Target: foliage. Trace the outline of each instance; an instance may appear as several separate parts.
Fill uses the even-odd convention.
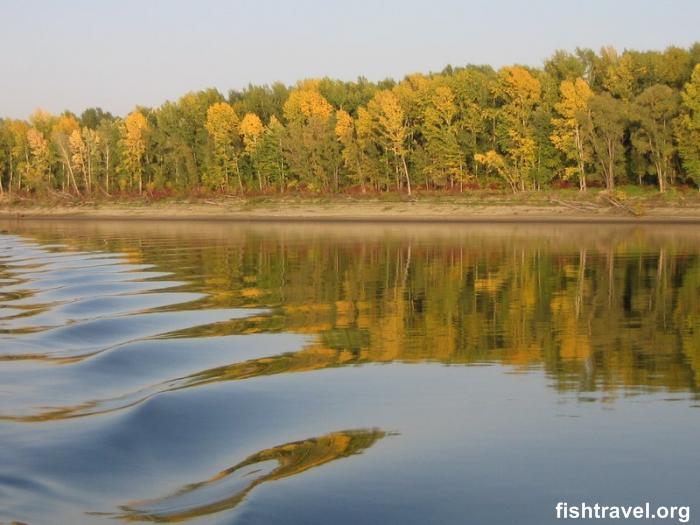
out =
[[[677,132],[679,147],[679,152],[683,162],[683,166],[689,176],[700,189],[700,63],[694,67],[691,80],[686,85],[682,93],[683,113],[678,121]]]
[[[277,83],[231,91],[226,98],[214,88],[193,92],[155,108],[138,107],[123,119],[100,108],[87,108],[79,117],[68,112],[55,116],[39,109],[25,120],[0,119],[0,194],[48,189],[82,196],[119,191],[152,191],[264,193],[297,190],[319,192],[362,191],[411,193],[416,186],[435,191],[464,191],[466,187],[493,185],[493,175],[514,192],[532,191],[577,181],[580,191],[597,184],[613,190],[617,184],[655,185],[663,192],[681,184],[700,184],[700,43],[685,49],[673,46],[663,51],[618,51],[608,46],[597,53],[589,49],[556,52],[538,69],[514,65],[495,71],[487,66],[446,67],[441,73],[412,74],[399,81],[371,82],[364,78],[348,82],[326,78],[301,81],[292,87]]]

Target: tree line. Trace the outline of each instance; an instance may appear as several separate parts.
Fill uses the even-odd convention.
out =
[[[262,194],[290,192],[369,192],[456,191],[500,185],[518,192],[573,185],[584,191],[592,184],[612,190],[618,185],[656,186],[661,193],[676,185],[700,187],[700,42],[687,49],[672,46],[664,51],[617,51],[609,46],[596,53],[589,49],[556,52],[539,68],[514,65],[495,70],[489,66],[446,67],[441,73],[411,74],[399,82],[358,80],[349,82],[326,78],[300,81],[293,87],[278,83],[230,91],[227,97],[215,89],[187,93],[176,102],[169,101],[156,108],[138,107],[122,119],[99,108],[89,108],[79,116],[67,111],[57,117],[39,109],[26,120],[0,119],[0,193],[35,193],[62,192],[78,195],[159,192]]]

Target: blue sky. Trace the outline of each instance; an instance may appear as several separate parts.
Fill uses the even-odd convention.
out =
[[[156,105],[192,90],[215,86],[224,92],[252,83],[293,82],[302,78],[326,75],[347,80],[362,75],[374,80],[388,77],[401,78],[407,73],[441,69],[445,64],[487,63],[496,67],[514,63],[538,65],[556,49],[572,50],[578,46],[598,49],[603,45],[640,49],[662,49],[672,44],[686,46],[699,39],[700,3],[695,0],[559,0],[510,1],[404,0],[293,0],[285,1],[269,0],[140,0],[100,1],[0,0],[0,116],[25,117],[38,106],[55,113],[67,108],[78,113],[88,106],[99,106],[121,115],[137,104]]]

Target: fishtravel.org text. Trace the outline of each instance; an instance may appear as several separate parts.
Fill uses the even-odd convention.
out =
[[[558,502],[555,507],[556,518],[566,520],[571,519],[575,520],[582,519],[620,519],[675,520],[680,523],[688,523],[690,519],[690,506],[656,506],[647,502],[641,505],[633,506],[615,506],[583,503],[571,505],[565,502]]]

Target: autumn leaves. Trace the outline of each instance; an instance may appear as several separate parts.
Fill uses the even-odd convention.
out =
[[[515,192],[537,190],[571,181],[583,192],[593,183],[613,191],[619,184],[656,185],[661,192],[677,184],[700,186],[700,44],[689,49],[671,48],[663,52],[618,52],[606,47],[598,55],[590,50],[555,53],[541,69],[513,65],[496,71],[487,66],[447,67],[441,74],[411,74],[399,82],[345,82],[326,79],[302,81],[292,88],[277,84],[230,92],[227,99],[215,89],[194,92],[155,108],[139,107],[122,119],[98,109],[87,109],[80,118],[68,112],[56,117],[39,110],[27,120],[0,119],[0,192],[59,191],[82,195],[98,193],[172,191],[212,191],[243,194],[259,193],[360,191],[367,192],[459,191],[498,184]]]

